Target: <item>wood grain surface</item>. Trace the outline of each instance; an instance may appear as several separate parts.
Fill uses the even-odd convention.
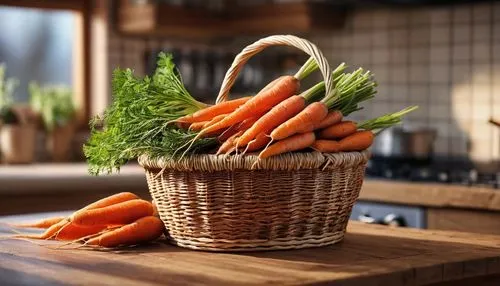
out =
[[[349,224],[347,235],[342,243],[328,247],[288,251],[233,253],[213,253],[188,250],[166,244],[162,241],[143,246],[112,251],[53,249],[60,244],[46,242],[41,246],[26,241],[12,240],[0,240],[0,281],[6,285],[220,285],[331,285],[427,285],[438,285],[445,282],[478,281],[494,281],[500,272],[500,236],[419,230],[362,224],[354,221]]]

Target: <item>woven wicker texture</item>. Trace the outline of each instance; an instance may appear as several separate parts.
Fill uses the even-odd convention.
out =
[[[368,157],[366,152],[358,152],[335,154],[322,154],[318,152],[291,153],[260,160],[254,155],[237,156],[195,155],[181,159],[151,159],[146,156],[139,157],[139,163],[145,168],[149,189],[157,205],[160,216],[168,230],[170,242],[191,249],[219,251],[269,250],[302,248],[328,245],[342,240],[352,207],[359,194]],[[277,35],[261,39],[246,47],[236,56],[224,79],[216,103],[227,100],[229,92],[244,64],[253,56],[269,46],[286,45],[295,47],[310,55],[317,62],[325,82],[325,96],[333,91],[333,81],[330,66],[321,51],[312,43],[299,37],[288,35]]]
[[[369,153],[363,152],[328,154],[313,152],[287,154],[266,159],[257,164],[252,164],[258,159],[254,156],[235,156],[195,155],[180,161],[164,159],[152,160],[142,155],[138,162],[145,168],[149,187],[152,196],[157,204],[160,216],[168,230],[170,242],[181,246],[194,249],[218,251],[266,250],[291,249],[328,245],[342,240],[352,207],[359,194]]]
[[[271,46],[286,45],[295,47],[303,51],[312,57],[317,63],[325,82],[325,95],[327,95],[333,90],[333,80],[330,67],[327,60],[317,46],[307,40],[291,35],[274,35],[259,40],[247,46],[236,56],[226,74],[221,85],[221,87],[215,103],[219,103],[227,100],[230,90],[243,66],[250,58],[264,49]]]

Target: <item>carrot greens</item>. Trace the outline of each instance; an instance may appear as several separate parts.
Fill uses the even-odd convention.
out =
[[[106,110],[102,117],[96,117],[90,122],[91,134],[89,140],[84,146],[84,153],[88,161],[90,173],[96,175],[103,173],[109,173],[119,170],[121,166],[143,154],[153,157],[172,155],[174,151],[194,137],[195,133],[177,129],[171,122],[178,118],[205,108],[207,105],[194,99],[185,88],[181,78],[173,62],[171,55],[160,53],[157,62],[157,67],[152,77],[147,76],[143,78],[135,77],[131,69],[116,69],[113,74],[112,84],[113,102]],[[193,150],[199,150],[216,142],[214,138],[202,138],[195,143]]]

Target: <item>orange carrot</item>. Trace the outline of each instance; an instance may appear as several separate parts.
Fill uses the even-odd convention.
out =
[[[90,204],[79,210],[86,210],[100,208],[123,202],[140,198],[136,195],[132,193],[128,192],[122,192],[107,197]]]
[[[54,237],[54,239],[62,241],[70,241],[88,236],[94,234],[96,234],[108,228],[108,226],[104,225],[87,226],[83,226],[77,225],[73,223],[69,223],[60,230]]]
[[[190,125],[188,129],[192,131],[198,131],[202,130],[204,126],[210,122],[211,121],[201,121],[199,122],[195,122],[191,124]]]
[[[259,134],[263,132],[266,133],[270,131],[303,110],[306,104],[306,101],[304,97],[297,95],[295,95],[286,99],[275,106],[268,112],[261,117],[241,136],[239,138],[236,143],[237,146],[245,146]]]
[[[370,147],[374,140],[374,136],[373,132],[368,130],[358,131],[346,137],[339,141],[339,146],[342,151],[362,151]]]
[[[260,92],[238,108],[222,120],[204,129],[198,134],[200,136],[194,140],[199,138],[203,135],[214,131],[229,127],[251,117],[258,116],[263,114],[285,99],[295,94],[300,86],[300,83],[298,79],[292,76],[282,76],[273,86],[261,92]]]
[[[250,141],[246,147],[245,148],[244,153],[249,152],[251,152],[259,150],[265,147],[271,140],[271,138],[267,135],[264,133],[259,133],[254,140]]]
[[[338,111],[330,111],[326,117],[318,124],[315,126],[315,130],[320,129],[322,129],[338,123],[342,121],[343,117],[343,116],[342,112]]]
[[[320,102],[314,102],[306,107],[299,113],[290,119],[280,125],[272,131],[270,135],[273,140],[281,140],[298,133],[304,133],[313,131],[315,126],[321,122],[328,114],[328,108],[324,103]]]
[[[239,131],[239,132],[235,134],[226,140],[219,148],[216,154],[217,155],[222,154],[226,154],[230,149],[234,147],[234,144],[238,137],[239,136],[243,133],[243,131]]]
[[[333,140],[329,140],[319,139],[321,140],[317,140],[312,144],[311,148],[317,151],[327,153],[336,153],[341,151],[340,148],[340,143],[337,141]]]
[[[105,247],[115,247],[125,245],[133,245],[157,239],[162,235],[164,228],[163,222],[158,218],[154,216],[147,216],[139,219],[118,229],[107,232],[97,237],[89,239],[86,244],[91,245],[95,245]]]
[[[55,224],[56,224],[65,219],[65,217],[52,217],[54,218],[49,218],[33,223],[13,224],[9,224],[10,226],[22,228],[38,228],[45,229],[50,227]]]
[[[19,238],[40,239],[50,239],[56,236],[57,233],[64,227],[69,224],[69,221],[66,219],[63,220],[51,226],[44,232],[40,234],[24,234],[16,235],[13,237]]]
[[[72,220],[75,224],[88,226],[97,225],[108,225],[127,224],[133,222],[139,218],[152,215],[154,212],[152,204],[146,200],[136,199],[96,209],[81,210],[76,212],[72,215]]]
[[[240,131],[245,131],[253,125],[260,117],[261,116],[256,116],[247,119],[237,124],[233,125],[224,131],[218,138],[219,142],[224,142],[230,137]]]
[[[205,128],[220,121],[229,114],[220,114],[222,115],[218,115],[213,118],[204,125],[203,128]]]
[[[215,116],[223,114],[231,113],[237,108],[248,101],[248,100],[252,98],[250,95],[249,97],[245,97],[223,102],[200,110],[194,113],[180,118],[176,120],[176,122],[191,123],[204,121],[208,121],[212,120]]]
[[[351,121],[343,121],[341,122],[331,126],[324,129],[319,132],[319,138],[324,139],[339,139],[344,138],[356,132],[357,128],[357,124]]]
[[[259,159],[264,159],[276,155],[288,152],[300,150],[309,147],[314,143],[315,139],[315,135],[312,131],[307,133],[303,133],[294,135],[278,142],[274,143],[262,151],[259,155]]]

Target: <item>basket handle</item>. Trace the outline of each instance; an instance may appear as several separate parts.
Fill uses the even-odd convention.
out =
[[[316,61],[323,76],[325,84],[325,96],[330,94],[334,87],[331,70],[328,62],[321,51],[317,47],[317,46],[307,40],[291,35],[273,35],[259,40],[245,47],[234,59],[230,67],[226,73],[222,83],[221,87],[215,103],[219,103],[227,100],[229,92],[245,63],[253,56],[267,47],[282,45],[295,47],[303,51],[312,57]]]

